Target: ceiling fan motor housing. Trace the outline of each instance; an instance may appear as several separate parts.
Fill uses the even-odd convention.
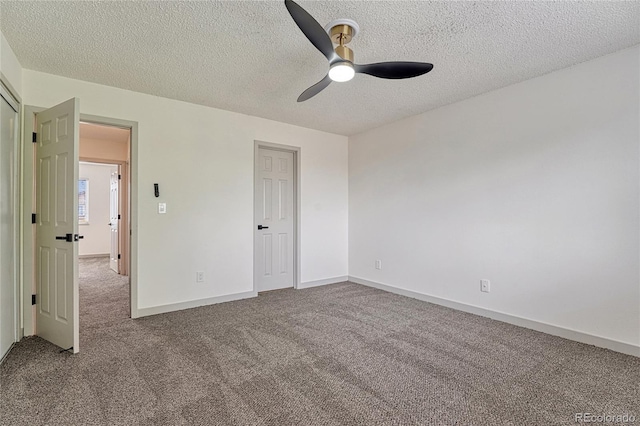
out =
[[[352,27],[346,24],[338,24],[331,27],[329,34],[333,43],[336,44],[347,44],[351,41],[353,37],[355,32]]]
[[[353,27],[351,22],[341,22],[335,21],[329,25],[332,25],[328,33],[333,43],[338,45],[335,50],[338,55],[343,59],[350,62],[353,62],[353,51],[346,46],[356,34],[357,30]]]
[[[349,48],[345,46],[342,45],[335,48],[335,52],[343,59],[350,62],[354,62],[354,55],[353,51]]]
[[[336,38],[340,31],[334,31],[335,28],[341,27],[343,28],[348,26],[348,30],[342,31],[349,34],[349,41],[358,34],[360,29],[358,24],[354,20],[342,18],[343,19],[337,19],[330,22],[323,28],[328,34],[332,40],[335,44],[339,44],[339,42]],[[345,44],[349,42],[347,41]]]

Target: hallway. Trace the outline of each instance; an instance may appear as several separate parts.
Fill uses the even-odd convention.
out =
[[[85,340],[95,331],[130,317],[129,300],[128,277],[117,274],[109,268],[109,257],[95,257],[79,259],[80,318],[80,331],[81,347]]]

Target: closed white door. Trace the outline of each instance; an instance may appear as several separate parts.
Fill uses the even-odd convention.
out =
[[[257,291],[266,291],[294,286],[294,227],[295,221],[294,210],[294,174],[293,153],[289,152],[260,148],[258,154],[255,175],[256,179],[255,188],[255,255],[254,262],[256,285]]]
[[[17,186],[16,165],[17,128],[18,110],[17,102],[0,85],[0,360],[4,357],[17,339],[17,311],[16,248],[16,219],[17,215],[16,190]]]
[[[111,173],[110,182],[110,220],[109,224],[110,228],[110,268],[117,273],[119,273],[119,237],[118,232],[120,216],[119,211],[118,196],[119,198],[119,173],[117,171]]]
[[[36,334],[45,339],[65,349],[73,348],[74,353],[79,352],[79,327],[78,266],[77,262],[78,248],[78,153],[79,127],[79,101],[75,98],[36,115],[37,142],[36,147],[36,299]]]

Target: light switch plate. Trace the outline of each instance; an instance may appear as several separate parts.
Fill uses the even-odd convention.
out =
[[[158,213],[161,214],[165,214],[166,212],[166,203],[158,203]]]

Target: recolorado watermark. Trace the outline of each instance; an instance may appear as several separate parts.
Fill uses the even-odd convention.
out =
[[[576,413],[574,416],[574,421],[577,423],[599,423],[603,424],[608,423],[635,423],[635,416],[627,414],[605,414],[583,413]]]

